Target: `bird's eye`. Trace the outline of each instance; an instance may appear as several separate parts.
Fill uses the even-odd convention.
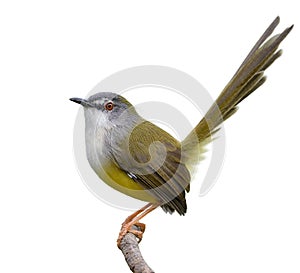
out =
[[[114,106],[113,102],[109,102],[105,104],[105,109],[109,111],[112,111],[114,107]]]

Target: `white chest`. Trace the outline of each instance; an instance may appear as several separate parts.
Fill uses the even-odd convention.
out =
[[[111,129],[110,122],[108,121],[106,116],[102,114],[98,112],[85,112],[85,138],[86,150],[87,158],[90,164],[94,171],[98,173],[101,168],[101,166],[109,160],[109,152],[110,142],[109,133]]]

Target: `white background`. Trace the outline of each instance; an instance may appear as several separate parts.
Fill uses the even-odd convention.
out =
[[[115,242],[120,225],[129,212],[110,207],[94,197],[81,182],[73,157],[73,128],[78,106],[68,101],[69,97],[84,96],[102,79],[117,71],[133,66],[150,64],[170,66],[186,72],[197,79],[216,97],[259,36],[277,15],[281,16],[280,30],[294,23],[295,28],[283,44],[284,54],[267,72],[268,81],[261,89],[240,106],[240,110],[226,125],[226,159],[217,184],[209,194],[200,199],[196,180],[195,189],[187,196],[188,212],[185,217],[165,215],[160,208],[145,218],[147,229],[141,248],[148,263],[158,272],[299,272],[300,236],[299,212],[300,208],[299,141],[299,10],[295,1],[236,1],[109,1],[2,1],[0,5],[1,50],[0,55],[1,124],[0,245],[0,272],[130,272]]]

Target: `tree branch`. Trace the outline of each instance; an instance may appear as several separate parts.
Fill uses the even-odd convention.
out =
[[[130,269],[133,273],[154,273],[154,272],[147,264],[141,254],[138,244],[138,238],[132,233],[128,232],[123,238],[120,243],[120,250],[121,250]],[[136,226],[132,226],[132,229],[139,230],[139,227]]]

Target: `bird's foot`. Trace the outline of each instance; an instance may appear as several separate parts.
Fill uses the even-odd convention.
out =
[[[124,236],[129,232],[133,234],[139,239],[138,243],[140,243],[143,237],[143,234],[145,230],[146,225],[142,223],[138,222],[133,222],[135,223],[129,222],[129,223],[125,221],[122,225],[117,241],[117,245],[119,249],[120,248],[120,244]]]

